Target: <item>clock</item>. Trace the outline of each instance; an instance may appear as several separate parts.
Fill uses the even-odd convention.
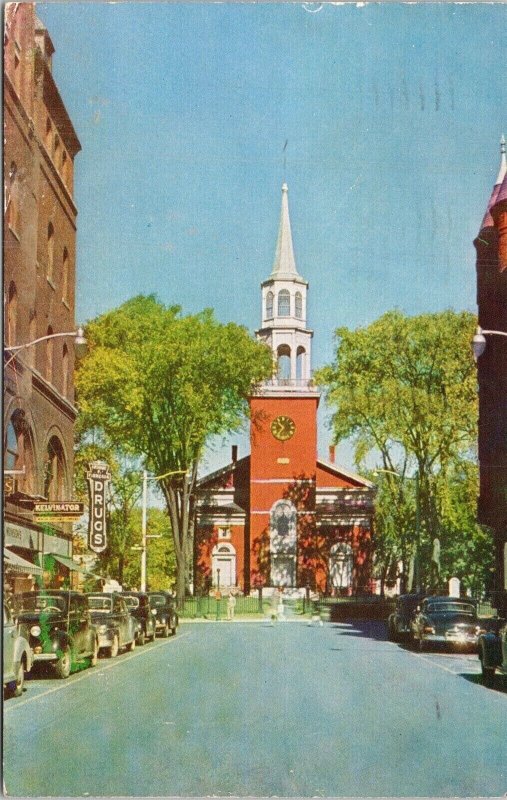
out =
[[[271,433],[277,440],[284,441],[289,439],[294,435],[296,428],[294,421],[288,416],[281,415],[274,419],[271,424]]]

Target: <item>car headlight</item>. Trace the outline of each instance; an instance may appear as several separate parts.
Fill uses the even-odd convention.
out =
[[[428,626],[424,626],[423,631],[423,633],[432,634],[436,633],[434,627]]]
[[[107,629],[107,625],[103,624],[104,625],[100,625],[98,629],[99,633],[103,634],[107,632],[108,628]]]
[[[40,636],[41,632],[41,630],[40,626],[36,625],[35,625],[30,628],[30,634],[35,637],[36,637]]]

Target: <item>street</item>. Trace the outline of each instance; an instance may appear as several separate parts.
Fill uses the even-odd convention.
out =
[[[8,795],[106,795],[417,796],[498,796],[507,792],[507,694],[499,676],[492,690],[481,685],[477,655],[413,652],[386,640],[384,623],[332,623],[310,627],[300,620],[270,625],[263,621],[182,624],[176,637],[160,640],[114,659],[100,659],[97,666],[74,674],[66,682],[39,675],[27,683],[23,697],[6,700],[4,715],[4,779]]]

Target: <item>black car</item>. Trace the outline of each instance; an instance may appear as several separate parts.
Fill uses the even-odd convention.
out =
[[[33,652],[34,663],[49,662],[59,678],[68,678],[75,663],[87,661],[90,666],[97,664],[98,648],[97,631],[91,621],[87,596],[74,591],[54,590],[48,589],[23,593],[15,597],[15,607],[19,625]]]
[[[410,624],[416,610],[426,595],[419,593],[402,594],[397,598],[394,612],[388,617],[388,635],[390,640],[397,642],[410,638]]]
[[[149,592],[150,607],[156,623],[156,631],[161,633],[163,637],[168,637],[170,633],[175,636],[179,621],[175,606],[174,599],[170,592],[158,591]]]
[[[469,600],[444,596],[435,596],[426,598],[418,609],[411,623],[411,634],[413,643],[418,645],[421,651],[429,644],[438,643],[461,649],[476,649],[481,628],[474,602]]]
[[[116,658],[120,649],[125,648],[130,651],[134,650],[136,642],[137,623],[131,615],[122,596],[117,593],[88,593],[88,599],[92,620],[97,629],[99,649],[109,657]]]
[[[154,641],[156,634],[156,629],[155,616],[151,612],[149,594],[141,592],[123,592],[122,596],[130,613],[137,622],[137,629],[136,640],[138,645],[142,646],[147,639]]]

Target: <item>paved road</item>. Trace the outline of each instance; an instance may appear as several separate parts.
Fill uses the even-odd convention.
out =
[[[5,701],[4,778],[9,795],[113,795],[414,796],[495,796],[507,793],[507,694],[500,678],[494,690],[479,684],[477,656],[414,653],[386,641],[381,623],[308,626],[302,622],[277,623],[273,628],[264,623],[182,624],[176,637],[151,644],[60,681],[41,678],[29,681],[23,697]]]

